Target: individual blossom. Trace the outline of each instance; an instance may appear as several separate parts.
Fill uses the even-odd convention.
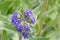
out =
[[[31,19],[31,23],[34,24],[35,24],[36,20],[34,17]]]
[[[29,31],[30,30],[29,25],[25,24],[24,26],[24,30],[27,31]]]
[[[12,16],[12,23],[14,26],[18,26],[20,23],[17,19],[18,13],[16,11]]]
[[[30,18],[31,15],[32,17],[32,11],[30,10],[26,10],[25,12],[25,16],[28,18]]]
[[[16,28],[18,32],[22,32],[23,31],[23,27],[19,25],[16,27]]]
[[[25,33],[27,32],[21,32],[22,35],[25,39],[28,38],[28,34]]]

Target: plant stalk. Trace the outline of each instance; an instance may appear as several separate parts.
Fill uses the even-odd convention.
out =
[[[38,16],[38,17],[47,10],[48,4],[48,0],[44,0],[44,1],[41,11]],[[44,23],[43,18],[40,18],[39,22],[40,21],[39,25],[40,23],[40,25],[37,36],[40,36],[41,37],[43,33],[42,34],[43,23],[43,21]]]

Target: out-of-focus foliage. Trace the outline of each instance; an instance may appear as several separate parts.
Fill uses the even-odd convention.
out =
[[[33,14],[36,18],[36,23],[33,28],[34,28],[34,32],[33,36],[34,34],[33,38],[29,38],[26,40],[60,40],[60,0],[48,0],[47,6],[47,10],[46,11],[41,13],[43,6],[43,4],[45,8],[44,1],[45,0],[0,0],[0,40],[19,40],[19,37],[20,33],[18,32],[17,31],[15,27],[11,24],[11,18],[12,14],[16,11],[20,13],[21,14],[22,14],[21,11],[23,10],[24,11],[30,9],[28,10],[32,10]],[[42,27],[43,25],[42,32],[42,36],[41,37],[39,36],[40,37],[37,36],[39,29],[41,25],[40,26],[41,22],[40,23],[41,19],[43,20],[43,24]],[[39,18],[38,16],[39,14]],[[23,38],[21,39],[23,40]],[[44,10],[45,10],[45,9],[44,8]],[[21,15],[20,14],[20,16],[21,16]],[[15,36],[15,34],[16,34],[16,35]]]

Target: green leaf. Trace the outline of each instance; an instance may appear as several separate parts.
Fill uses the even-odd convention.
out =
[[[9,40],[8,37],[7,33],[4,29],[2,35],[2,40]]]
[[[58,0],[59,5],[60,4],[60,0]]]
[[[15,33],[13,31],[13,33],[9,31],[6,32],[8,32],[7,36],[8,34],[9,40],[13,40],[13,38]]]
[[[52,9],[53,6],[54,7],[56,0],[48,0],[48,2]]]
[[[4,2],[0,4],[0,8],[2,15],[6,15],[11,6],[14,4],[14,1],[7,1],[5,2]]]
[[[22,9],[20,7],[20,1],[18,0],[16,0],[10,9],[9,9],[7,14],[11,14],[18,10],[18,9]]]
[[[16,29],[12,24],[10,21],[10,18],[8,21],[8,17],[1,15],[0,16],[0,20],[4,25],[3,24],[4,28],[11,30],[16,31]]]
[[[49,40],[49,38],[43,37],[41,38],[31,38],[28,40]]]
[[[39,5],[34,9],[33,10],[32,9],[33,15],[37,17],[41,9],[41,5]]]
[[[57,19],[51,20],[47,23],[47,25],[52,26],[57,24],[57,23],[60,19],[59,18],[55,18]]]
[[[33,0],[35,1],[31,0],[28,0],[33,9],[37,7],[40,3],[39,4],[39,0]]]
[[[6,16],[0,15],[0,21],[3,21],[9,23],[9,20]]]
[[[57,30],[49,33],[48,33],[46,37],[49,37],[50,39],[51,40],[58,40],[60,37],[60,31]]]
[[[13,26],[11,22],[11,24],[5,23],[4,22],[4,27],[13,31],[18,31],[15,29],[17,28]]]
[[[21,6],[23,10],[25,10],[30,9],[31,11],[32,7],[29,2],[29,0],[21,0],[20,3],[21,1]]]
[[[0,0],[0,3],[4,2],[6,0],[2,1],[4,0]]]
[[[39,25],[37,23],[34,27],[35,31],[36,29],[35,34],[37,33],[39,29]]]

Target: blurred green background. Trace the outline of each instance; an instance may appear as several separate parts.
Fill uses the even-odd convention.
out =
[[[0,40],[20,40],[18,39],[25,40],[60,40],[60,0],[0,0]],[[34,34],[33,38],[24,39],[19,37],[20,33],[18,33],[16,29],[11,23],[11,18],[12,14],[16,11],[20,13],[21,14],[22,14],[21,10],[25,10],[23,11],[28,10],[32,10],[33,14],[34,17],[35,15],[36,19],[36,23],[33,28],[34,28],[34,33],[33,36]]]

